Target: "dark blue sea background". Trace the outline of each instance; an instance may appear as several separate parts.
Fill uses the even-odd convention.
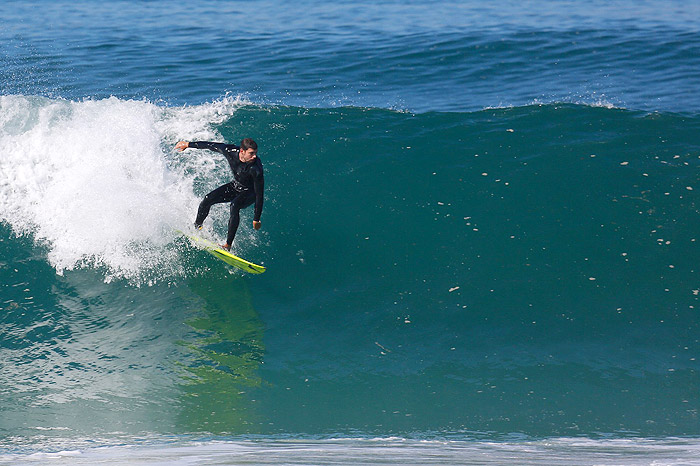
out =
[[[700,209],[700,1],[341,1],[41,1],[0,3],[0,464],[700,464]],[[259,277],[229,268],[178,233],[190,230],[200,198],[232,177],[223,157],[205,150],[173,151],[178,140],[207,140],[237,143],[244,137],[256,138],[267,181],[261,231],[252,230],[252,208],[244,211],[233,252],[268,267]],[[229,209],[214,206],[202,234],[218,241],[226,235]]]

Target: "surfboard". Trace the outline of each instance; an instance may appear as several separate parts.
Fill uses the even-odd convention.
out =
[[[180,231],[180,233],[187,237],[193,244],[205,250],[215,257],[221,260],[227,264],[240,269],[246,272],[256,274],[260,274],[266,272],[266,267],[250,262],[231,253],[225,250],[215,243],[205,238],[185,233]]]

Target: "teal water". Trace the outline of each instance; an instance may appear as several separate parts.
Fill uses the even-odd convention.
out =
[[[2,464],[123,461],[139,464],[210,462],[283,464],[340,463],[417,464],[564,464],[696,464],[699,430],[699,213],[700,120],[695,99],[697,23],[675,2],[663,14],[651,3],[589,9],[566,2],[545,2],[549,14],[516,14],[503,9],[446,3],[441,14],[432,3],[385,4],[387,15],[370,23],[376,5],[307,3],[312,15],[302,18],[270,1],[269,15],[243,36],[229,23],[208,30],[202,20],[252,14],[255,7],[224,2],[206,6],[177,34],[163,35],[183,7],[125,1],[73,6],[40,2],[6,5],[0,104],[0,460]],[[237,142],[243,136],[255,136],[266,172],[266,200],[261,232],[252,231],[247,210],[234,246],[236,253],[269,267],[263,276],[243,275],[193,247],[174,231],[189,228],[201,196],[230,178],[221,157],[206,151],[173,152],[178,139]],[[219,205],[204,225],[208,235],[224,237],[229,209]],[[43,5],[52,20],[41,30],[28,9]],[[253,63],[234,74],[232,63]],[[186,67],[172,57],[189,56]]]
[[[230,116],[211,126],[226,140],[243,125],[249,133],[265,134],[265,164],[270,180],[264,233],[244,232],[239,252],[270,267],[265,276],[244,277],[183,243],[172,230],[187,224],[191,213],[145,209],[135,221],[123,213],[139,208],[142,200],[83,183],[80,195],[64,187],[72,178],[49,179],[44,189],[66,197],[52,200],[66,209],[52,212],[53,223],[42,224],[46,210],[26,201],[20,182],[29,165],[3,166],[17,171],[14,230],[32,232],[18,238],[9,226],[4,227],[4,344],[13,387],[34,402],[5,405],[6,410],[21,419],[56,396],[59,413],[67,405],[111,401],[125,404],[126,426],[142,429],[154,421],[167,431],[192,430],[272,432],[325,432],[352,429],[375,432],[482,430],[529,432],[543,435],[627,431],[653,435],[692,433],[697,423],[697,299],[697,145],[692,141],[700,126],[695,118],[575,105],[545,105],[462,113],[415,114],[352,108],[235,107]],[[220,378],[252,387],[256,420],[236,417],[224,402],[223,414],[181,426],[178,419],[142,420],[142,404],[170,414],[188,406],[190,382],[212,376],[198,388],[229,395]],[[161,169],[178,184],[192,183],[191,200],[228,176],[222,166],[208,170],[210,154],[174,153],[165,149]],[[80,214],[75,222],[105,221],[106,238],[67,225],[82,199],[100,192],[107,200],[93,219]],[[109,175],[115,186],[153,182],[134,178],[127,164],[146,160],[143,147],[128,153]],[[107,113],[126,107],[136,113],[162,111],[153,105],[112,100],[99,103]],[[225,233],[226,208],[220,208],[209,228],[217,235]],[[44,101],[40,110],[68,104],[79,115],[85,104]],[[88,169],[100,176],[105,167],[96,153],[96,164]],[[41,139],[44,130],[38,124],[26,131]],[[68,112],[67,125],[80,116]],[[99,405],[113,413],[111,402]]]

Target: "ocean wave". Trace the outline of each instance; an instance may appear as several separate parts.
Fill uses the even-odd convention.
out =
[[[566,102],[534,102],[529,106],[489,108],[476,112],[416,114],[379,109],[346,107],[323,109],[259,105],[232,95],[204,105],[177,107],[160,106],[150,102],[118,99],[72,101],[28,96],[0,96],[0,141],[6,149],[0,167],[4,175],[0,216],[17,235],[29,235],[46,250],[49,263],[60,273],[80,267],[104,267],[109,278],[128,277],[140,280],[158,270],[165,277],[182,275],[180,252],[172,246],[174,231],[188,227],[200,196],[228,178],[227,168],[218,157],[206,151],[178,153],[171,151],[176,140],[210,139],[236,141],[244,131],[262,139],[272,181],[268,193],[271,206],[287,203],[295,185],[320,181],[304,177],[304,165],[310,162],[323,168],[328,174],[338,172],[343,185],[352,181],[363,166],[411,159],[417,153],[415,133],[433,133],[442,143],[440,162],[453,167],[468,166],[487,172],[496,169],[506,186],[515,182],[523,168],[508,162],[512,156],[518,163],[538,158],[549,160],[548,151],[530,151],[531,144],[567,151],[576,145],[593,145],[581,155],[607,159],[606,152],[623,164],[627,159],[616,148],[617,134],[627,134],[643,118],[670,140],[669,131],[688,132],[698,121],[669,115],[627,112],[603,99]],[[349,164],[347,151],[362,153],[365,141],[380,137],[381,154],[370,153]],[[681,161],[692,163],[692,148],[684,141],[665,163],[667,168]],[[298,162],[290,153],[307,151],[300,141],[308,141],[313,150]],[[509,144],[508,154],[486,150],[486,146]],[[454,156],[470,146],[472,163]],[[213,233],[225,229],[225,220],[214,217]],[[635,151],[650,154],[649,148],[640,144]],[[631,162],[649,166],[649,158]],[[428,194],[430,188],[417,186],[419,193]],[[330,197],[338,196],[342,190],[327,192]],[[541,128],[559,127],[549,134]],[[311,154],[325,154],[322,161]],[[567,134],[571,144],[560,139]],[[293,166],[299,175],[287,171]]]

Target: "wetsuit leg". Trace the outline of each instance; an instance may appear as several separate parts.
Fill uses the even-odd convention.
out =
[[[234,198],[231,204],[231,213],[229,221],[227,244],[232,245],[234,237],[235,237],[240,220],[240,210],[249,206],[255,202],[255,194],[253,190],[249,190],[239,194],[239,195]]]
[[[211,206],[218,203],[230,202],[239,194],[230,182],[217,188],[206,195],[199,205],[197,217],[194,224],[198,227],[201,226],[208,215],[210,211]]]

